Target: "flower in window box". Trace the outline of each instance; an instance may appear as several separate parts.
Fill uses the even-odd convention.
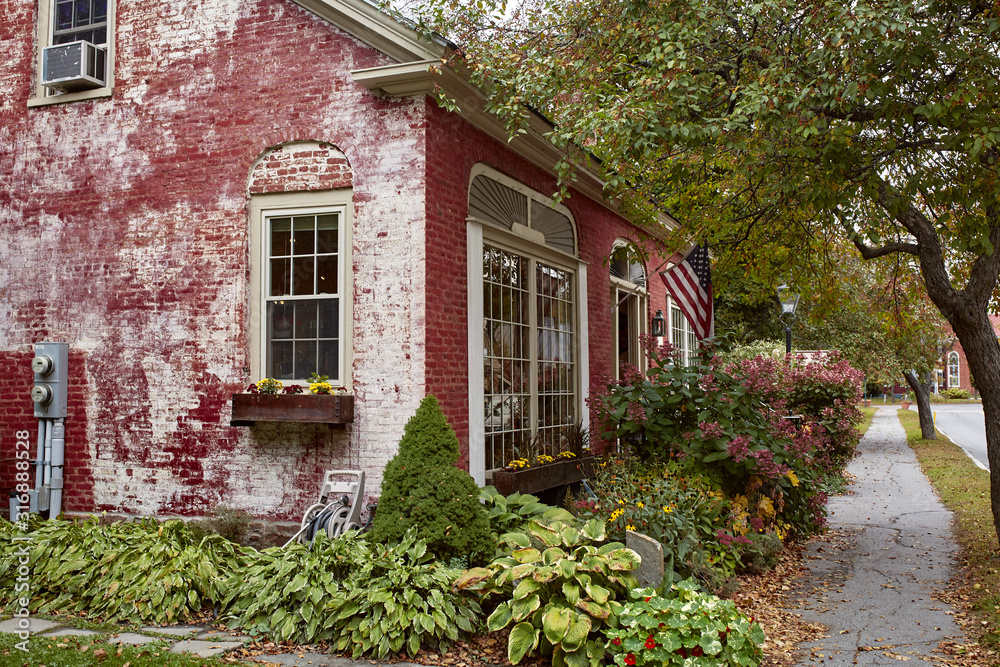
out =
[[[266,378],[259,381],[255,384],[251,384],[248,388],[248,393],[261,394],[277,394],[282,393],[283,383],[273,378]]]

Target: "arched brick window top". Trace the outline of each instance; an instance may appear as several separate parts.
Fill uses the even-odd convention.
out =
[[[333,145],[323,142],[296,142],[274,147],[266,151],[255,163],[249,179],[249,190],[251,194],[261,194],[331,190],[351,187],[353,179],[352,169],[345,155]]]
[[[516,234],[574,256],[576,255],[576,236],[572,216],[566,207],[555,204],[548,198],[522,184],[483,165],[476,165],[473,169],[469,193],[469,216],[476,220],[506,229]]]

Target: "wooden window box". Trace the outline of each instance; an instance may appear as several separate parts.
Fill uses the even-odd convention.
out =
[[[279,422],[322,423],[342,425],[354,422],[354,396],[345,394],[233,394],[231,426],[251,426],[258,422]]]
[[[516,471],[500,470],[493,472],[493,484],[500,494],[509,495],[515,492],[534,494],[546,490],[564,486],[595,476],[595,457],[589,457],[560,461]]]

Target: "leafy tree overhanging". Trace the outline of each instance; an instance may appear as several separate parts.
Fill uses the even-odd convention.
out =
[[[1000,348],[987,315],[1000,269],[1000,220],[998,170],[1000,135],[1000,17],[995,2],[814,1],[768,0],[729,3],[722,0],[536,0],[510,7],[498,0],[429,0],[412,10],[419,30],[444,34],[462,46],[454,55],[474,80],[490,92],[490,108],[518,132],[527,106],[540,110],[556,123],[549,138],[560,147],[583,147],[601,159],[611,194],[668,206],[722,249],[774,247],[769,256],[788,265],[804,262],[829,244],[851,243],[865,259],[903,254],[918,263],[927,295],[951,325],[966,352],[983,397],[991,472],[993,520],[1000,536]]]

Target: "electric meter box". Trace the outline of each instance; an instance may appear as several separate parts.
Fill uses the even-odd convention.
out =
[[[68,394],[68,353],[69,343],[35,343],[34,348],[34,356],[31,365],[34,376],[34,381],[31,391],[31,398],[34,404],[34,416],[41,418],[65,418],[67,414]]]

